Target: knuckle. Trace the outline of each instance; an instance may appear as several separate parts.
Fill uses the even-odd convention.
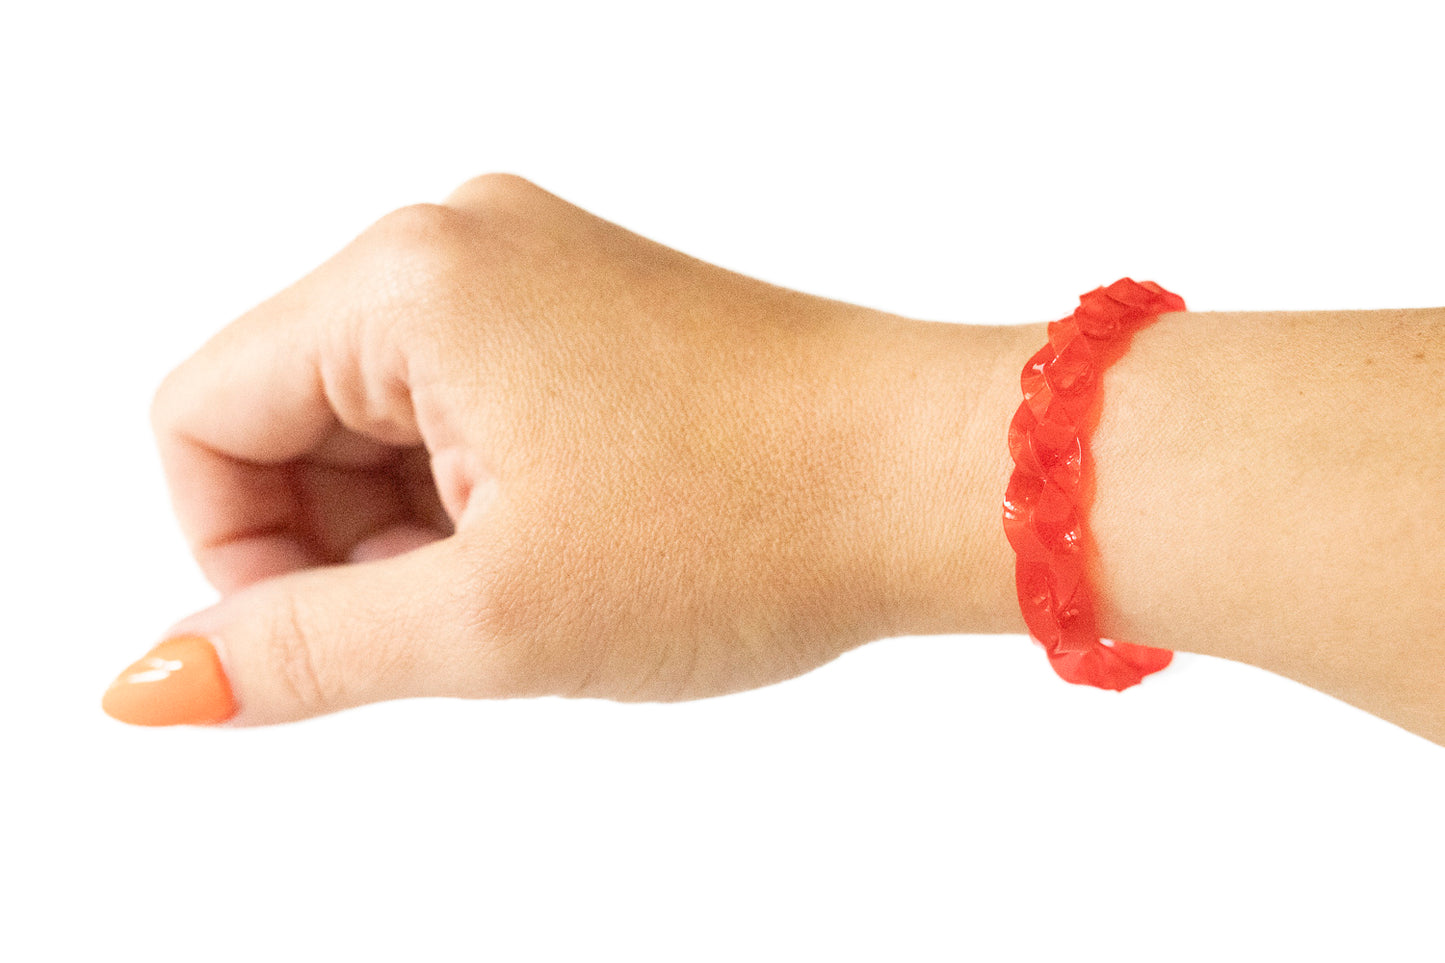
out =
[[[394,244],[421,246],[448,241],[456,229],[460,212],[443,204],[426,203],[416,203],[393,210],[382,217],[371,227],[370,232],[381,237]]]
[[[542,219],[538,201],[551,196],[525,179],[513,174],[484,174],[465,183],[443,203],[417,203],[390,211],[364,232],[361,239],[371,277],[379,279],[386,289],[381,296],[421,302],[447,302],[460,288],[499,273],[481,269],[509,256],[520,241],[533,234]]]
[[[373,224],[360,238],[365,273],[377,304],[385,307],[389,325],[426,319],[439,307],[451,303],[467,276],[466,263],[473,254],[475,235],[468,215],[455,209],[435,204],[415,204],[392,211]]]
[[[545,195],[544,191],[534,183],[516,174],[501,172],[491,172],[469,179],[449,196],[448,202],[480,213],[511,210],[524,205]]]
[[[196,413],[197,397],[197,385],[205,386],[205,362],[197,355],[187,359],[167,373],[153,391],[148,405],[148,420],[153,436],[164,448],[166,444],[179,438],[190,438],[188,423]]]
[[[160,383],[151,396],[148,411],[149,423],[154,434],[161,437],[170,430],[174,413],[174,405],[172,401],[176,372],[172,371]]]
[[[363,236],[373,251],[387,266],[404,271],[404,276],[425,283],[449,275],[455,268],[467,234],[466,215],[452,208],[435,204],[415,204],[392,211],[377,221]]]

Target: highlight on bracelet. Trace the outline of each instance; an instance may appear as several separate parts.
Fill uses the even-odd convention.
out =
[[[1088,546],[1085,524],[1092,488],[1088,440],[1101,404],[1099,385],[1103,370],[1126,351],[1133,333],[1157,321],[1160,314],[1186,310],[1183,299],[1151,281],[1136,282],[1127,277],[1082,295],[1079,307],[1068,317],[1048,325],[1048,342],[1025,364],[1021,379],[1023,400],[1010,425],[1007,442],[1014,466],[1003,505],[1004,531],[1016,555],[1016,588],[1023,616],[1032,638],[1043,646],[1056,673],[1067,682],[1121,691],[1169,665],[1173,652],[1099,637],[1093,596],[1086,577]]]

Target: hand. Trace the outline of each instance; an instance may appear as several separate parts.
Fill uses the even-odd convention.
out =
[[[317,271],[228,326],[165,380],[154,400],[153,421],[176,512],[198,562],[223,599],[170,631],[212,640],[237,707],[230,724],[274,724],[384,699],[414,696],[506,697],[550,694],[647,701],[701,698],[773,683],[800,674],[896,627],[897,582],[909,576],[883,496],[898,489],[889,439],[901,431],[884,382],[899,369],[880,348],[900,326],[925,324],[771,286],[695,260],[601,220],[512,175],[489,175],[468,182],[441,205],[419,205],[390,213]],[[139,722],[216,721],[230,711],[194,712],[147,679],[190,672],[178,655],[158,671],[154,659],[120,678],[106,701],[124,719],[128,701],[167,702]]]

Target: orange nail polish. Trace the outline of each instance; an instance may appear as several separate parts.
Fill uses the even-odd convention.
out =
[[[104,694],[102,707],[106,713],[120,721],[141,726],[163,726],[181,724],[214,724],[230,718],[236,710],[236,703],[214,647],[207,639],[197,636],[179,636],[162,642],[118,676]]]

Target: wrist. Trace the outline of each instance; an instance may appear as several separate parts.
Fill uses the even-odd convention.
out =
[[[1019,403],[1019,369],[1046,337],[1045,325],[999,326],[969,325],[890,318],[868,370],[867,386],[894,431],[881,432],[879,520],[881,566],[879,591],[884,635],[1026,633],[1014,585],[1014,557],[1002,529],[1001,504],[1011,468],[1006,441],[1009,422]]]

